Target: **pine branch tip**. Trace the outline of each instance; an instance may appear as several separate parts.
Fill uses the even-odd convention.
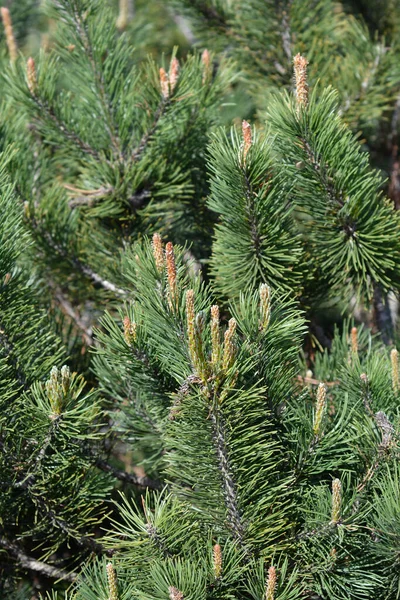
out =
[[[107,577],[108,585],[109,596],[109,600],[119,600],[118,595],[118,585],[116,573],[112,563],[108,562],[106,566]]]
[[[164,255],[162,239],[160,233],[154,233],[152,241],[153,256],[154,256],[156,267],[158,272],[162,274],[164,267]]]
[[[293,58],[294,68],[294,72],[296,95],[297,104],[297,108],[298,114],[302,108],[306,108],[308,104],[309,94],[308,84],[307,79],[307,67],[309,63],[305,57],[304,57],[299,53]]]
[[[265,600],[275,600],[275,593],[277,581],[277,575],[276,570],[274,566],[270,566],[268,570],[268,575],[266,591]]]
[[[5,33],[6,41],[11,63],[15,62],[18,56],[18,50],[14,34],[13,26],[10,12],[7,7],[1,7],[0,10],[3,22]]]
[[[220,544],[215,544],[213,548],[213,558],[214,570],[215,578],[217,579],[221,577],[222,573],[222,567],[223,561],[222,556],[222,552]]]

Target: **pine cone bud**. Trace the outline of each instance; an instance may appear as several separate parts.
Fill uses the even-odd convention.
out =
[[[160,80],[161,92],[164,99],[168,99],[169,97],[169,80],[168,75],[163,67],[159,69]]]
[[[212,349],[211,362],[215,369],[218,365],[220,357],[221,346],[220,345],[220,330],[219,325],[220,321],[219,312],[219,308],[216,304],[211,307],[211,335]]]
[[[60,415],[64,407],[65,401],[70,385],[70,371],[67,366],[63,366],[60,373],[56,365],[51,369],[50,378],[46,381],[45,386],[46,392],[49,400],[53,415],[56,416]]]
[[[10,13],[9,9],[5,7],[1,7],[0,9],[5,31],[6,42],[8,49],[11,62],[15,62],[18,56],[18,52],[17,45],[15,40],[12,22]]]
[[[175,56],[171,61],[171,63],[169,71],[169,80],[171,94],[173,92],[177,84],[179,77],[179,71],[180,67],[178,59]]]
[[[109,594],[109,600],[119,600],[118,597],[118,585],[116,573],[112,563],[108,563],[106,566],[108,584]]]
[[[37,79],[35,62],[33,58],[29,57],[27,61],[27,77],[28,87],[31,94],[32,95],[36,94],[37,84]]]
[[[201,59],[204,66],[203,76],[202,81],[203,85],[209,80],[211,73],[211,57],[209,51],[205,49],[202,54],[202,55]]]
[[[322,421],[326,408],[326,386],[321,382],[318,387],[317,394],[317,398],[314,417],[313,430],[315,436],[318,436],[320,433]]]
[[[266,592],[266,600],[274,600],[275,596],[275,592],[277,580],[277,576],[275,567],[271,566],[268,571],[268,576]]]
[[[332,483],[332,517],[331,521],[335,526],[341,519],[342,492],[342,487],[341,483],[339,479],[334,479]]]
[[[176,310],[177,300],[177,276],[173,244],[169,241],[166,245],[166,250],[165,254],[166,258],[167,275],[168,285],[168,300],[171,310]]]
[[[233,341],[234,336],[236,331],[236,326],[237,324],[235,318],[230,318],[227,331],[225,332],[224,341],[223,369],[227,370],[231,367],[234,360],[235,352],[235,347]]]
[[[221,575],[222,573],[222,552],[221,547],[219,544],[215,544],[213,548],[213,555],[214,573],[217,580]]]
[[[205,323],[205,316],[204,311],[200,311],[196,316],[196,328],[197,332],[201,335],[204,331]]]
[[[158,272],[162,274],[164,267],[164,255],[161,235],[156,232],[153,236],[152,244],[153,250],[153,254],[155,261],[156,267]]]
[[[173,586],[170,586],[169,589],[169,594],[170,600],[184,600],[184,596],[182,592],[177,588]]]
[[[271,294],[269,286],[266,284],[262,284],[259,291],[260,297],[260,317],[261,315],[260,324],[260,329],[264,331],[267,329],[270,321],[271,309]]]
[[[398,352],[396,348],[391,349],[391,356],[392,378],[392,386],[394,391],[398,393],[399,387],[399,371],[398,356]]]
[[[247,121],[243,120],[242,123],[243,148],[243,162],[245,165],[246,157],[252,145],[252,133],[251,126]]]
[[[71,379],[71,373],[69,367],[65,364],[61,369],[61,384],[64,395],[67,395],[68,392],[70,387]]]
[[[306,108],[308,104],[308,91],[307,74],[307,70],[308,62],[306,58],[302,56],[298,53],[294,58],[294,69],[295,83],[297,103],[298,113],[301,108]]]
[[[128,346],[130,346],[136,341],[137,333],[137,326],[135,322],[132,322],[128,316],[125,316],[123,320],[124,333],[124,337],[126,342]]]
[[[356,327],[353,327],[351,330],[351,347],[352,353],[357,354],[358,352],[358,332]]]

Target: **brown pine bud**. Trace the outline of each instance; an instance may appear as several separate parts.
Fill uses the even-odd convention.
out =
[[[112,563],[108,563],[106,566],[107,578],[108,582],[109,600],[118,600],[118,586],[116,573]]]
[[[298,113],[302,108],[306,108],[308,104],[308,92],[307,73],[307,69],[308,63],[307,59],[299,53],[294,57],[294,71],[296,94],[297,101],[297,105]]]
[[[168,300],[171,310],[176,310],[177,300],[177,276],[173,244],[169,241],[166,245],[166,250],[165,254],[166,258],[167,275],[168,283]]]
[[[220,325],[219,308],[216,304],[211,307],[211,335],[212,349],[211,362],[214,368],[218,368],[217,367],[219,363],[221,349],[220,340]]]
[[[232,365],[234,359],[235,353],[235,347],[233,341],[234,336],[236,331],[236,326],[237,324],[235,318],[230,318],[227,331],[225,332],[224,341],[223,367],[224,370],[228,370]]]
[[[136,341],[137,333],[137,326],[135,322],[131,322],[130,318],[126,315],[123,320],[124,332],[124,337],[126,342],[128,346],[132,345],[133,342]]]
[[[269,286],[266,284],[262,284],[259,291],[260,297],[260,329],[264,331],[267,329],[270,321],[271,309],[271,294]]]
[[[315,411],[313,427],[314,436],[318,436],[320,433],[322,421],[326,408],[326,386],[321,382],[318,387],[317,393],[317,397]]]
[[[335,525],[341,520],[342,491],[342,487],[341,483],[339,479],[334,479],[332,483],[332,516],[331,523]]]
[[[177,84],[179,77],[179,71],[180,67],[178,59],[175,56],[171,61],[169,72],[169,81],[171,94],[173,92]]]
[[[154,233],[152,242],[153,254],[157,270],[160,273],[162,273],[164,268],[164,256],[162,240],[161,235],[157,233]]]
[[[391,349],[391,356],[392,378],[392,385],[394,392],[398,392],[399,388],[399,371],[398,356],[398,352],[396,348]]]
[[[170,600],[184,600],[184,596],[182,592],[177,588],[173,586],[170,586],[169,589],[169,594]]]
[[[358,332],[356,327],[353,327],[351,330],[351,347],[352,353],[357,354],[358,352]]]
[[[35,62],[33,58],[29,57],[27,61],[27,77],[28,87],[31,94],[31,95],[35,95],[35,94],[37,87],[37,79]]]
[[[5,32],[6,42],[8,49],[11,63],[16,61],[18,55],[18,51],[13,29],[11,17],[9,9],[5,7],[1,7],[0,9],[4,27]]]
[[[133,17],[133,5],[132,0],[120,0],[119,5],[119,14],[116,22],[116,26],[119,31],[124,31]]]
[[[251,126],[247,121],[243,120],[242,123],[243,146],[243,163],[245,163],[246,159],[246,157],[252,145],[252,135]]]
[[[268,571],[268,576],[266,592],[266,600],[274,600],[275,596],[275,592],[277,580],[277,576],[275,567],[271,566]]]
[[[161,91],[162,95],[165,100],[169,98],[169,80],[168,75],[163,67],[159,69],[160,81]]]
[[[209,51],[205,49],[202,54],[202,55],[201,59],[204,66],[203,75],[202,81],[203,85],[209,80],[211,73],[212,68],[211,61],[211,57]]]
[[[219,544],[215,544],[213,548],[213,555],[214,573],[217,580],[221,575],[222,573],[222,552],[221,547]]]

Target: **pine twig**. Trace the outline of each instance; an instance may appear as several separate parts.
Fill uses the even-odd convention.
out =
[[[62,312],[71,318],[78,328],[82,333],[84,341],[87,346],[92,346],[94,342],[92,329],[91,327],[87,327],[83,320],[78,313],[67,299],[59,288],[56,288],[55,297],[60,305]]]
[[[141,157],[146,148],[149,141],[153,135],[157,127],[160,120],[164,114],[167,104],[166,98],[162,98],[158,107],[155,112],[153,122],[149,129],[142,137],[137,148],[133,152],[131,157],[133,161],[138,161]]]
[[[235,538],[242,544],[244,544],[244,528],[238,505],[237,490],[231,473],[225,440],[225,433],[221,415],[215,415],[215,409],[211,409],[210,414],[210,418],[212,425],[214,442],[220,471],[221,475],[225,501],[227,512],[229,516],[229,523]]]
[[[126,483],[132,484],[141,488],[156,490],[162,490],[164,486],[160,481],[152,479],[146,476],[138,476],[116,468],[101,458],[97,458],[95,462],[96,466],[103,471],[110,474],[117,479]]]
[[[56,115],[52,107],[50,107],[47,103],[43,101],[35,94],[31,94],[31,98],[35,103],[41,114],[47,116],[64,138],[72,142],[84,153],[89,155],[98,161],[102,161],[102,158],[98,152],[82,140],[74,130],[69,129],[65,123]],[[105,161],[109,164],[112,164],[108,161]]]
[[[69,255],[65,249],[55,242],[52,236],[47,230],[43,231],[37,221],[32,216],[29,220],[33,228],[38,231],[39,234],[42,235],[49,247],[53,250],[60,256],[66,260],[90,279],[96,284],[113,293],[120,296],[126,296],[127,291],[117,286],[113,283],[99,275],[88,266],[81,262],[78,258]]]
[[[31,557],[24,553],[15,543],[11,542],[4,537],[0,535],[0,546],[11,554],[19,563],[23,568],[32,571],[43,574],[45,576],[53,579],[69,581],[71,583],[75,581],[77,577],[75,573],[70,573],[64,570]]]

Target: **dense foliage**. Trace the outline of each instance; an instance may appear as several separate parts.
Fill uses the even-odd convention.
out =
[[[398,299],[400,284],[399,50],[400,6],[397,0],[369,2],[230,0],[137,0],[26,0],[1,8],[0,213],[0,596],[6,600],[299,600],[390,600],[400,598],[400,529]]]

